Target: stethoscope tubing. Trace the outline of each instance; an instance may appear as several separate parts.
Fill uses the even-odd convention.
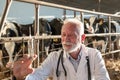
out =
[[[63,50],[62,50],[60,55],[58,59],[57,67],[56,71],[56,75],[58,78],[60,74],[59,71],[59,67],[60,61],[61,59],[61,63],[65,74],[65,76],[67,76],[67,72],[63,63]]]
[[[56,72],[56,75],[58,79],[59,80],[60,73],[59,70],[60,60],[62,65],[62,66],[65,74],[64,74],[67,79],[67,72],[63,63],[63,50],[62,50],[60,55],[58,59]],[[86,56],[87,63],[88,75],[88,80],[91,80],[91,72],[90,67],[89,56]],[[65,78],[65,80],[66,80],[66,79]]]

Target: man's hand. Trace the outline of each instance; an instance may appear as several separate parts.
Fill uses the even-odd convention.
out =
[[[24,77],[33,72],[33,68],[31,67],[33,60],[35,60],[37,56],[35,54],[33,58],[32,58],[28,55],[24,55],[23,57],[18,60],[19,61],[14,62],[13,69],[13,74],[17,79],[18,80],[23,80],[24,78]]]

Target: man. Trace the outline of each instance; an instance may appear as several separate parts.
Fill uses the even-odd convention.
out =
[[[82,23],[79,20],[75,19],[68,19],[66,20],[65,20],[63,25],[62,27],[61,34],[61,38],[63,49],[63,50],[56,51],[49,54],[49,55],[45,60],[37,69],[33,69],[31,66],[33,60],[27,55],[22,58],[18,61],[14,63],[13,70],[13,72],[17,80],[23,80],[24,78],[27,80],[45,80],[50,76],[54,77],[53,78],[53,80],[110,80],[109,77],[108,73],[105,66],[104,61],[102,58],[101,54],[98,50],[86,47],[82,44],[85,38],[84,31],[84,27]],[[37,56],[34,56],[34,60],[36,57]]]

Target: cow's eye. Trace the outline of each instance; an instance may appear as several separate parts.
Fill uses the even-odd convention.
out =
[[[8,37],[16,37],[17,36],[15,32],[16,31],[10,30],[12,29],[7,29],[7,31],[6,32]]]

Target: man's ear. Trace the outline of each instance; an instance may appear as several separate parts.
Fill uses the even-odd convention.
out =
[[[81,38],[82,38],[81,41],[81,42],[85,42],[84,41],[86,37],[86,35],[84,33]]]

